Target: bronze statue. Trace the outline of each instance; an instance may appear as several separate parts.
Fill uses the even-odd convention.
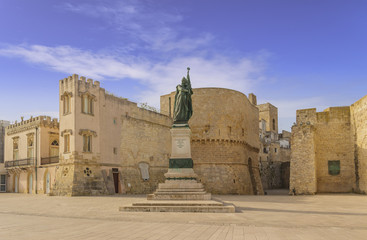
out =
[[[173,116],[174,124],[187,124],[193,113],[191,96],[193,93],[191,86],[190,78],[189,73],[190,68],[188,66],[187,71],[187,78],[183,77],[181,85],[177,85],[176,90]]]

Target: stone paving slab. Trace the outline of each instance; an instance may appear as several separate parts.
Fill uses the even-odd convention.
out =
[[[42,195],[8,194],[0,194],[0,240],[25,239],[158,239],[168,239],[172,240],[191,239],[297,239],[367,239],[367,196],[352,194],[303,196],[214,196],[226,202],[235,204],[237,212],[221,214],[215,213],[150,213],[122,212],[118,211],[119,206],[144,200],[145,196],[81,197],[50,197]]]

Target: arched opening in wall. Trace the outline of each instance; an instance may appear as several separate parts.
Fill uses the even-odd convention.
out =
[[[249,173],[251,181],[252,188],[253,190],[253,194],[256,195],[257,195],[257,191],[256,182],[253,170],[253,165],[252,160],[250,157],[248,160],[248,165]]]
[[[274,120],[273,118],[272,123],[273,130],[276,130],[275,125],[275,118]]]

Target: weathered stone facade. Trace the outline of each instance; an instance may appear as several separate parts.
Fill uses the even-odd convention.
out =
[[[55,180],[55,174],[59,159],[58,155],[59,151],[59,124],[57,120],[50,117],[42,116],[32,117],[27,120],[22,120],[10,125],[6,128],[5,141],[5,168],[7,171],[7,192],[26,193],[50,193],[53,187]]]
[[[316,109],[305,109],[297,111],[297,122],[292,128],[291,176],[290,179],[290,189],[291,193],[300,194],[313,194],[319,192],[357,192],[366,193],[366,148],[367,116],[366,112],[367,108],[367,97],[364,97],[349,107],[331,107],[322,112],[316,112]]]
[[[60,167],[57,172],[55,189],[52,194],[59,195],[93,195],[123,193],[150,193],[156,188],[159,182],[164,179],[163,175],[168,167],[169,146],[169,128],[172,122],[170,118],[164,115],[138,107],[136,103],[131,102],[123,98],[119,98],[107,93],[105,89],[101,88],[99,82],[74,75],[60,81]],[[148,172],[149,178],[143,178],[143,174]]]
[[[218,88],[196,88],[192,96],[194,113],[189,122],[190,127],[192,131],[192,158],[194,162],[194,171],[198,174],[200,181],[204,184],[206,191],[216,194],[263,194],[259,171],[258,154],[259,150],[258,125],[258,110],[255,104],[251,103],[244,94],[233,90]],[[174,102],[174,92],[167,95],[161,96],[161,109],[169,114],[172,113]]]

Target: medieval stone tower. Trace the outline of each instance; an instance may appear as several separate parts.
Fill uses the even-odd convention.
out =
[[[99,115],[101,102],[97,100],[101,95],[100,83],[84,77],[79,78],[75,73],[74,75],[59,81],[60,109],[59,107],[60,121],[60,166],[56,173],[56,179],[53,194],[60,195],[75,195],[106,194],[107,190],[102,178],[99,162],[101,149],[99,144],[100,140],[99,127],[100,118]]]

